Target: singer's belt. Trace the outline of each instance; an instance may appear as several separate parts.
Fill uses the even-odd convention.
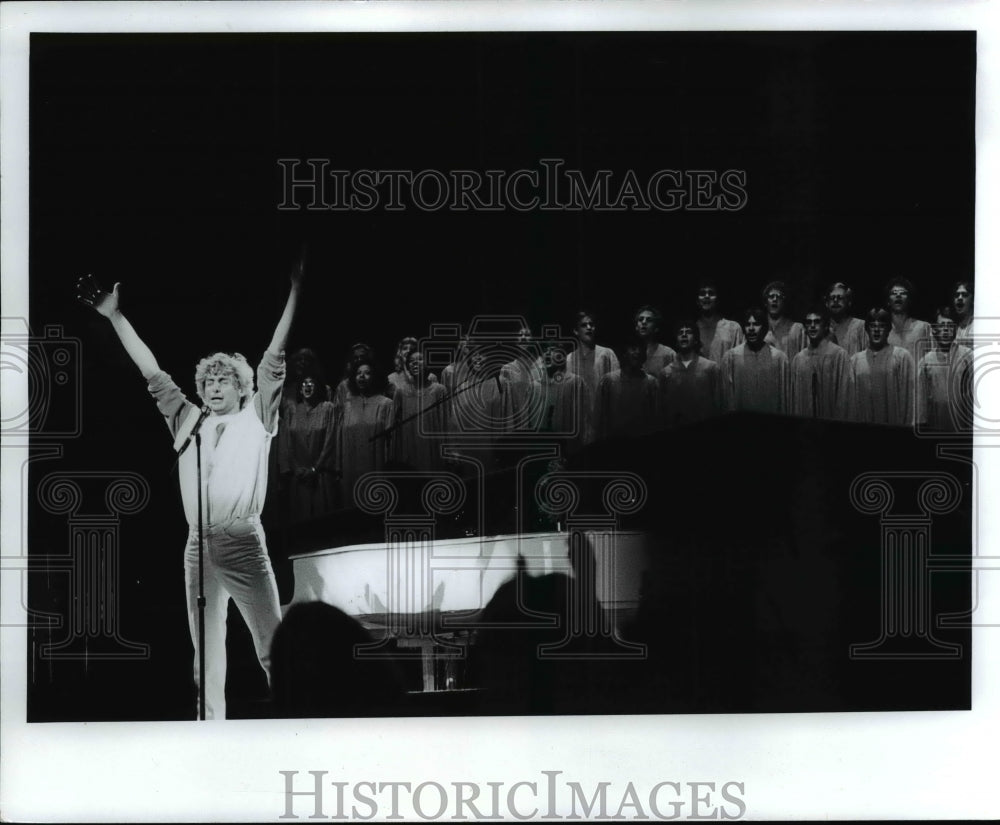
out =
[[[211,524],[203,525],[203,536],[209,536],[218,535],[226,533],[235,527],[245,525],[260,525],[260,518],[258,515],[251,515],[246,517],[231,519],[227,521]],[[193,536],[197,536],[198,532],[198,525],[189,525],[190,532]]]

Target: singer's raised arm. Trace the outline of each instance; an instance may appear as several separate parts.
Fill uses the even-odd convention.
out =
[[[285,368],[284,351],[298,304],[304,275],[305,261],[305,248],[303,247],[290,275],[290,288],[284,309],[275,329],[270,343],[257,368],[257,392],[254,397],[254,404],[257,415],[267,430],[273,434],[276,428],[282,389],[286,372]]]
[[[149,391],[154,397],[172,436],[176,436],[189,411],[198,408],[189,402],[167,373],[161,370],[154,355],[121,311],[119,299],[120,284],[116,282],[111,293],[102,290],[97,282],[90,274],[77,281],[77,295],[80,301],[91,307],[110,322],[126,351],[147,381]]]
[[[120,310],[119,295],[120,283],[115,283],[112,292],[103,292],[94,277],[88,274],[77,281],[77,295],[79,300],[91,307],[102,316],[108,319],[128,354],[147,380],[160,370],[154,354],[138,335],[133,327]]]
[[[290,291],[282,314],[275,329],[267,351],[273,355],[281,355],[284,351],[296,310],[303,283],[306,253],[304,246],[290,274]]]

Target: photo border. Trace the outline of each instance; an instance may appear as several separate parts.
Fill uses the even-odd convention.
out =
[[[271,821],[286,811],[282,771],[328,771],[328,781],[363,782],[541,782],[547,770],[589,788],[611,781],[616,802],[629,781],[642,793],[660,782],[743,782],[748,819],[979,818],[1000,815],[995,793],[996,743],[1000,737],[1000,627],[973,628],[972,711],[923,712],[512,718],[451,718],[281,721],[231,721],[224,725],[197,725],[184,722],[25,724],[27,646],[18,573],[2,570],[0,813],[4,819],[46,821]],[[432,1],[350,4],[286,3],[13,3],[0,6],[2,101],[0,105],[0,216],[3,316],[27,319],[28,227],[28,40],[31,32],[170,32],[678,30],[974,30],[978,31],[976,241],[977,315],[1000,317],[993,273],[997,260],[999,150],[996,119],[1000,110],[1000,27],[986,2],[871,3],[719,2],[664,4],[645,2],[527,2],[507,5]],[[992,447],[977,437],[974,453],[979,485],[973,532],[982,548],[996,547],[996,520],[983,505],[995,488],[997,461]],[[10,495],[21,475],[10,439],[4,439],[2,556],[14,556],[21,541],[21,503]],[[4,414],[26,396],[26,378],[3,373]],[[1000,576],[979,573],[979,601],[995,613]],[[977,397],[993,410],[996,392],[983,385]]]

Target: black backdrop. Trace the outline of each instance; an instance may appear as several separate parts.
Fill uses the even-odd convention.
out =
[[[385,355],[401,334],[419,334],[433,321],[464,321],[476,313],[519,312],[537,323],[561,320],[581,303],[600,307],[605,340],[620,341],[638,304],[658,303],[671,315],[693,310],[693,280],[706,273],[718,279],[731,315],[755,299],[765,281],[782,276],[797,288],[797,312],[832,278],[856,284],[859,306],[868,306],[890,275],[905,274],[918,285],[917,314],[927,314],[952,280],[973,274],[975,36],[969,33],[629,34],[463,34],[275,36],[34,36],[31,62],[32,315],[70,323],[65,286],[81,270],[126,283],[130,309],[154,343],[171,349],[185,368],[194,355],[219,344],[259,349],[260,333],[277,313],[284,286],[281,278],[301,237],[312,240],[311,300],[295,335],[333,363],[354,339],[371,339]],[[658,169],[746,170],[748,202],[739,212],[451,212],[281,212],[280,158],[328,158],[335,169],[538,169],[540,158],[562,158],[569,169],[635,170],[641,181]],[[183,318],[194,340],[176,334]]]
[[[718,280],[728,315],[755,301],[765,281],[781,276],[795,288],[794,314],[834,278],[855,284],[858,309],[871,305],[888,277],[904,274],[917,284],[916,315],[926,317],[956,278],[973,271],[975,34],[915,33],[707,33],[195,35],[33,35],[31,49],[30,323],[36,332],[53,323],[80,341],[81,437],[64,441],[61,460],[32,465],[32,486],[50,471],[140,472],[152,485],[152,502],[139,514],[122,518],[122,614],[128,637],[152,642],[151,666],[121,671],[157,696],[184,694],[189,678],[180,558],[185,529],[170,466],[169,440],[139,377],[103,320],[73,301],[75,277],[91,271],[107,286],[121,280],[125,310],[166,368],[191,393],[196,360],[214,348],[238,349],[255,361],[268,340],[287,290],[286,274],[301,240],[310,241],[309,292],[289,347],[313,346],[334,373],[351,341],[369,340],[387,363],[397,338],[484,313],[522,313],[535,325],[564,321],[581,304],[598,308],[604,343],[623,342],[635,307],[651,301],[673,316],[693,311],[693,281],[706,274]],[[561,158],[569,169],[635,171],[641,180],[659,169],[745,170],[747,204],[735,212],[563,212],[281,211],[281,158],[326,158],[335,169],[537,169],[541,158]],[[183,715],[182,703],[140,702],[125,709],[115,664],[47,667],[32,661],[35,718]],[[43,513],[31,502],[32,552],[61,552],[66,523]],[[34,590],[36,603],[65,610],[64,586],[49,578]]]

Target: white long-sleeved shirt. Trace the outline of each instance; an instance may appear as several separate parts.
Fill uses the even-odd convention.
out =
[[[203,521],[205,525],[221,524],[237,519],[261,515],[267,490],[268,457],[271,440],[277,432],[277,419],[285,373],[284,353],[274,354],[266,351],[257,369],[257,391],[247,400],[239,411],[231,414],[207,416],[201,430]],[[166,372],[160,371],[149,378],[148,388],[164,418],[172,436],[176,438],[182,429],[191,430],[200,408],[188,400]],[[182,500],[186,519],[192,528],[198,525],[197,455],[193,444],[181,456],[178,467]]]

